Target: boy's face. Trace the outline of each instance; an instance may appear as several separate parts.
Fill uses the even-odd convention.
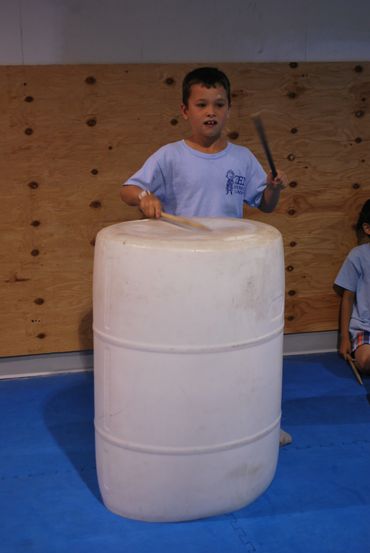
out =
[[[370,237],[370,225],[367,223],[363,223],[362,228],[365,234]]]
[[[193,135],[193,139],[203,142],[204,141],[215,140],[220,137],[229,116],[230,110],[228,102],[226,90],[221,86],[208,88],[200,84],[193,84],[191,90],[188,106],[182,104],[181,109],[184,119],[189,121]]]

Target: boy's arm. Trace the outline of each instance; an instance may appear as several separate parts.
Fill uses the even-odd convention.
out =
[[[162,209],[160,200],[153,194],[135,185],[125,185],[121,186],[120,193],[121,199],[128,205],[133,206],[137,206],[143,213],[146,217],[151,218],[160,218]]]
[[[126,186],[121,186],[120,191],[120,196],[123,202],[124,202],[128,205],[133,206],[138,206],[140,201],[139,198],[139,194],[144,191],[143,190],[143,189],[135,185],[124,185]]]
[[[267,179],[267,185],[264,191],[259,208],[262,211],[267,213],[272,212],[275,208],[279,200],[280,195],[280,191],[285,187],[286,178],[285,174],[277,170],[277,175],[274,179],[271,173],[268,174]]]
[[[344,289],[341,301],[340,314],[340,343],[339,352],[344,358],[351,353],[351,342],[350,338],[349,329],[350,322],[355,295],[355,293],[346,289]]]

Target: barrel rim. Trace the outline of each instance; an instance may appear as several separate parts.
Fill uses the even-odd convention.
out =
[[[148,244],[152,245],[171,247],[189,247],[193,250],[195,243],[197,249],[206,249],[217,243],[218,247],[232,248],[247,243],[252,244],[257,242],[259,247],[263,239],[269,242],[276,240],[282,240],[282,235],[276,227],[262,222],[249,219],[197,217],[193,219],[211,227],[211,232],[201,231],[190,229],[185,229],[161,220],[147,219],[142,219],[120,222],[101,229],[97,235],[97,246],[100,241],[109,239],[110,242],[120,242],[126,245],[135,245],[144,246]],[[140,223],[148,226],[148,235],[130,232],[130,228]],[[168,234],[158,232],[156,235],[156,225],[164,225],[172,232]],[[227,223],[226,229],[212,229],[212,225],[215,221]],[[263,232],[242,232],[242,226],[252,226],[254,231],[258,229]],[[233,224],[239,226],[240,231],[230,225]]]

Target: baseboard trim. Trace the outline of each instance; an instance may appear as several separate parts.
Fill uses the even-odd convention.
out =
[[[25,356],[0,358],[0,379],[16,378],[38,376],[44,376],[61,373],[70,372],[88,371],[93,369],[93,351],[82,351],[80,352],[70,352]]]
[[[284,355],[297,355],[315,353],[319,353],[334,352],[338,350],[338,331],[328,331],[324,332],[301,333],[293,334],[288,334],[284,335],[284,342],[283,351]]]
[[[81,351],[77,352],[54,353],[50,354],[0,358],[0,379],[23,378],[37,376],[45,376],[62,373],[71,372],[89,371],[93,370],[93,351]],[[288,334],[284,336],[284,342],[283,353],[285,356],[315,353],[321,353],[337,351],[338,337],[338,331],[329,331],[327,332],[301,333],[297,334]]]

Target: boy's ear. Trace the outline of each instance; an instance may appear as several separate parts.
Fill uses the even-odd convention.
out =
[[[180,108],[181,112],[182,115],[185,120],[188,120],[188,109],[186,105],[185,104],[181,104]]]

